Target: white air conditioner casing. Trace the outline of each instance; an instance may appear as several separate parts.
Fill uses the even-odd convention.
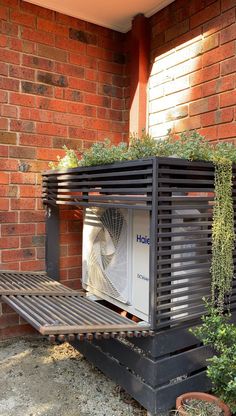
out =
[[[83,232],[83,273],[82,277],[83,287],[88,293],[99,297],[127,311],[143,320],[148,321],[149,307],[149,212],[141,210],[135,210],[112,208],[87,208],[85,214]]]
[[[82,283],[89,295],[94,295],[111,303],[147,322],[149,321],[149,292],[150,288],[149,275],[149,255],[150,243],[149,239],[150,227],[150,213],[144,210],[109,208],[86,208],[85,213],[83,232],[83,266]],[[178,272],[172,272],[172,283],[167,289],[174,295],[170,303],[170,311],[175,313],[170,320],[177,319],[188,315],[188,293],[189,285],[188,270],[185,270],[186,264],[191,265],[197,264],[195,257],[199,251],[195,242],[191,243],[191,234],[186,245],[185,237],[181,235],[186,229],[187,221],[183,216],[191,216],[196,223],[193,227],[193,237],[195,228],[199,228],[197,216],[200,211],[194,209],[176,210],[172,212],[179,218],[173,221],[173,226],[168,223],[166,227],[171,227],[173,232],[181,233],[179,237],[172,237],[172,242],[175,242],[175,250],[179,250],[179,254],[172,253],[171,258],[175,260],[172,264],[173,269],[177,268]],[[182,301],[182,306],[175,306],[176,301]],[[201,263],[199,263],[199,272],[201,272]],[[187,230],[192,231],[189,225]]]

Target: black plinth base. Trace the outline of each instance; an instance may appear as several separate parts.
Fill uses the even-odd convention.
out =
[[[158,333],[153,337],[124,340],[115,339],[87,341],[81,342],[77,341],[73,344],[84,356],[104,373],[122,387],[154,416],[175,407],[176,396],[188,391],[209,391],[210,387],[210,383],[206,376],[206,359],[212,355],[212,351],[208,348],[200,345],[194,336],[189,333],[188,329],[179,329]]]

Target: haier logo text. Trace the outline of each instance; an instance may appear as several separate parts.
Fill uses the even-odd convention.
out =
[[[145,244],[149,245],[150,243],[150,238],[147,236],[142,236],[141,234],[137,234],[136,237],[136,242],[143,244]]]

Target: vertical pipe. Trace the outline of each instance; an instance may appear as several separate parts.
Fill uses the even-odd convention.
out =
[[[53,279],[59,281],[60,276],[59,263],[59,251],[60,253],[59,246],[59,209],[56,205],[54,206],[47,206],[46,217],[46,271],[48,276]]]

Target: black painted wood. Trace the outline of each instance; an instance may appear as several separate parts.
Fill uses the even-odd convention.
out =
[[[204,370],[195,375],[193,374],[186,378],[185,379],[183,373],[179,374],[179,379],[175,379],[161,387],[154,388],[145,382],[137,375],[130,371],[130,368],[120,364],[118,360],[113,357],[111,353],[107,353],[101,350],[98,346],[88,342],[87,341],[81,342],[76,341],[73,345],[91,362],[115,382],[119,384],[134,398],[151,413],[157,416],[160,411],[167,411],[174,407],[176,397],[186,391],[208,391],[210,388],[210,384],[207,378]]]
[[[59,281],[60,276],[59,263],[60,250],[59,247],[59,209],[57,205],[53,206],[47,207],[46,218],[46,272],[49,277],[55,280]]]

